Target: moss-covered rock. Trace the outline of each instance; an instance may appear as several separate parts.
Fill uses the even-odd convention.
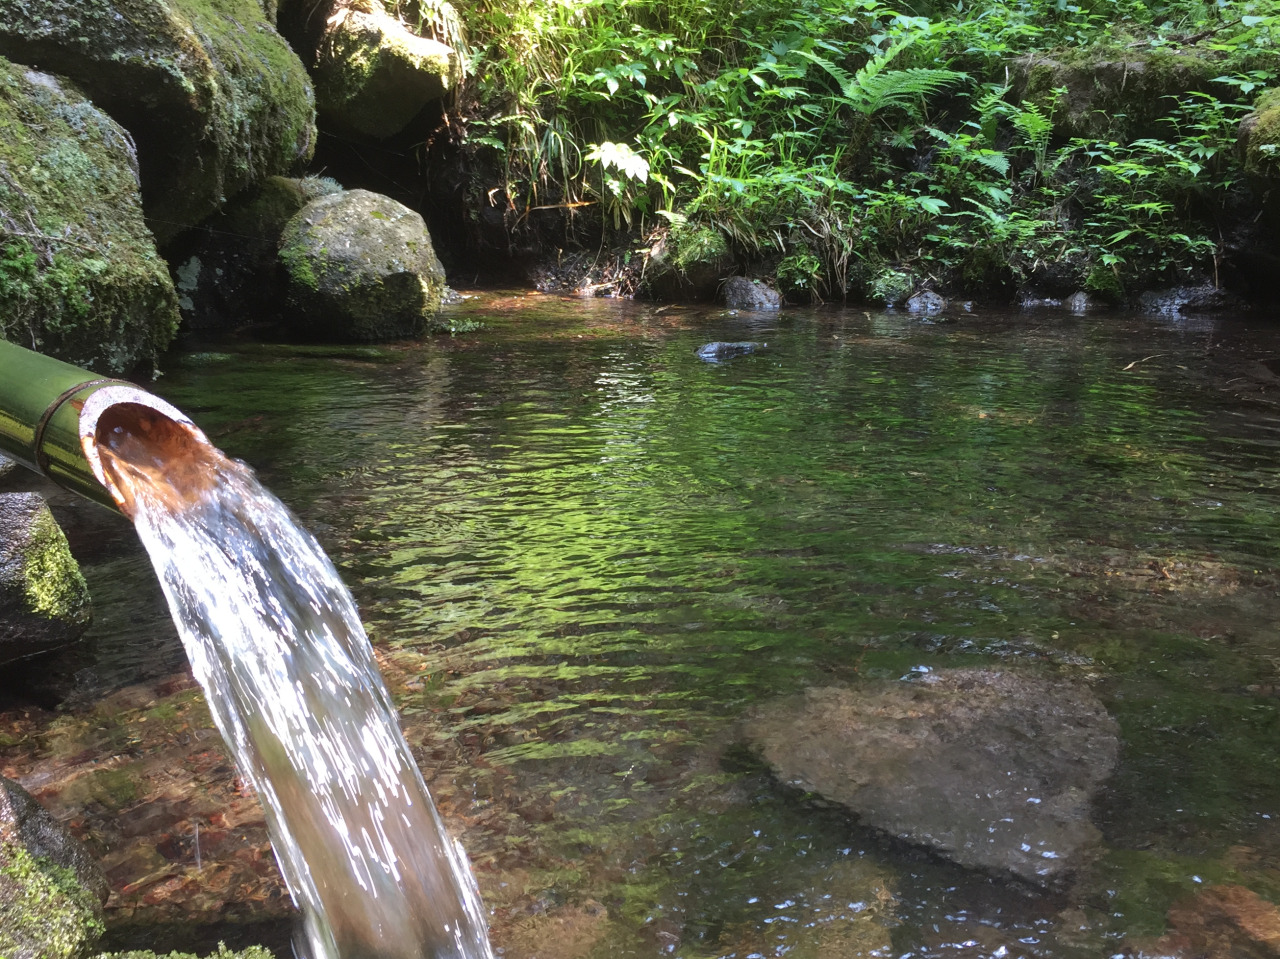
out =
[[[91,616],[88,588],[63,534],[41,496],[36,493],[0,493],[0,663],[10,662],[71,645],[84,633]]]
[[[287,222],[312,200],[342,190],[335,181],[322,177],[288,178],[274,175],[243,192],[224,209],[182,238],[180,254],[174,257],[174,275],[184,327],[196,330],[236,328],[246,322],[269,320],[279,311],[284,292],[276,260],[280,239]]]
[[[1238,154],[1249,178],[1263,199],[1266,215],[1272,229],[1280,229],[1280,89],[1273,89],[1261,95],[1251,111],[1241,123],[1237,143]]]
[[[69,77],[79,83],[95,103],[130,131],[138,147],[144,207],[150,227],[162,244],[215,210],[225,199],[265,176],[288,171],[311,156],[314,138],[314,101],[310,82],[300,61],[268,21],[258,0],[0,0],[0,55]]]
[[[314,199],[288,223],[281,241],[280,259],[287,276],[288,323],[302,335],[338,341],[371,341],[421,335],[440,306],[446,281],[422,217],[396,201],[368,191],[353,190]]]
[[[725,277],[735,269],[735,262],[721,233],[707,225],[691,223],[681,218],[677,220],[666,234],[658,237],[647,253],[641,290],[644,295],[660,300],[680,300],[709,301],[715,298]]]
[[[1239,137],[1239,147],[1242,160],[1248,173],[1272,180],[1280,180],[1280,89],[1272,89],[1260,96],[1252,112],[1242,121]]]
[[[0,337],[105,373],[123,373],[152,358],[170,342],[177,328],[176,298],[166,269],[143,222],[135,153],[129,135],[70,85],[53,77],[0,59]]]
[[[106,897],[107,882],[86,851],[17,784],[0,777],[0,955],[8,959],[80,959],[94,946],[104,929],[102,904]]]
[[[1014,96],[1035,106],[1052,120],[1055,135],[1061,138],[1077,137],[1123,141],[1142,136],[1162,135],[1159,120],[1171,113],[1177,98],[1190,91],[1207,89],[1222,69],[1200,54],[1160,49],[1149,50],[1086,48],[1031,55],[1016,61]]]
[[[425,105],[440,98],[456,86],[462,76],[457,52],[442,42],[414,35],[398,20],[375,8],[366,12],[345,7],[332,17],[319,45],[313,70],[318,108],[327,128],[384,139],[402,130]]]
[[[98,955],[95,959],[201,959],[197,954],[174,952],[163,955],[147,950],[133,950],[124,952],[106,953]],[[219,944],[218,950],[208,955],[206,959],[274,959],[273,954],[264,947],[253,946],[241,951],[230,950],[223,944]]]

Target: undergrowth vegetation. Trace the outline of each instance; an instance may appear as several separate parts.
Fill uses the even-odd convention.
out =
[[[631,237],[633,250],[656,231],[670,231],[670,245],[718,239],[741,260],[766,264],[792,296],[815,301],[852,295],[894,300],[921,284],[976,291],[1026,289],[1053,280],[1117,299],[1148,284],[1211,280],[1223,248],[1223,211],[1249,201],[1233,146],[1240,117],[1279,74],[1280,13],[1272,0],[968,0],[892,7],[884,0],[463,0],[459,6],[469,34],[468,143],[496,159],[515,229],[528,224],[530,211],[560,211],[584,231]],[[1153,53],[1192,54],[1211,69],[1204,83],[1163,96],[1148,130],[1104,121],[1099,135],[1065,137],[1058,117],[1075,106],[1066,84],[1034,98],[1026,90],[1027,55],[1058,56],[1088,65],[1084,55],[1124,62],[1125,77]]]

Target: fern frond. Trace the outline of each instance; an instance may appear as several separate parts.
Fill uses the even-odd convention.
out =
[[[966,73],[946,69],[914,67],[900,70],[892,70],[867,76],[861,80],[857,98],[863,102],[862,112],[873,113],[890,106],[901,106],[932,94],[950,85],[968,78]],[[856,99],[847,93],[850,100]]]
[[[855,80],[849,73],[829,59],[820,56],[808,50],[796,48],[791,52],[819,66],[833,77],[843,90]]]

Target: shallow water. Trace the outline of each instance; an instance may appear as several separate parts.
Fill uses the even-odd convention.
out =
[[[227,451],[246,460],[319,537],[357,598],[421,765],[461,794],[463,834],[507,956],[1095,956],[1153,947],[1170,905],[1210,883],[1232,881],[1276,899],[1280,845],[1280,645],[1274,630],[1280,606],[1280,482],[1278,478],[1280,337],[1262,320],[1191,321],[1122,316],[961,314],[940,320],[853,311],[794,311],[774,319],[606,302],[486,296],[454,309],[485,324],[479,332],[423,344],[351,349],[221,346],[172,358],[155,390],[187,412]],[[914,667],[1014,662],[1091,683],[1121,727],[1122,762],[1096,815],[1108,853],[1068,894],[1035,894],[885,842],[835,812],[811,807],[774,785],[737,746],[735,723],[752,704],[811,685],[904,675]],[[709,340],[767,342],[759,351],[712,365],[695,354]]]

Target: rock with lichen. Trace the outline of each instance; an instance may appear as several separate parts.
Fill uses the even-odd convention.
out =
[[[76,642],[90,622],[90,604],[87,586],[63,534],[43,498],[37,493],[0,493],[0,663],[12,662],[61,648]]]
[[[310,158],[314,140],[314,97],[302,63],[268,21],[256,0],[0,0],[0,56],[75,80],[93,102],[128,130],[137,147],[147,223],[162,244],[217,209],[227,198],[268,175],[286,172]]]
[[[441,305],[446,279],[421,216],[394,200],[362,189],[319,197],[301,210],[284,229],[279,256],[287,277],[287,321],[300,335],[340,342],[384,340],[421,335]]]
[[[103,905],[109,892],[105,876],[86,850],[19,785],[0,776],[0,955],[8,959],[77,959],[91,949],[103,932]]]
[[[1163,49],[1148,50],[1088,47],[1037,53],[1018,59],[1014,64],[1014,100],[1036,110],[1051,126],[1055,136],[1064,139],[1074,137],[1123,141],[1139,137],[1163,135],[1162,123],[1186,92],[1207,89],[1213,78],[1221,73],[1221,66],[1194,52]]]
[[[128,133],[64,80],[0,59],[0,337],[100,372],[119,374],[150,361],[172,341],[178,322],[175,294],[166,268],[143,221],[135,149]]]
[[[284,296],[277,260],[280,239],[287,222],[314,198],[342,191],[334,180],[323,177],[288,178],[274,175],[246,190],[181,240],[181,252],[174,257],[173,272],[184,328],[194,330],[233,329],[248,322],[270,320],[278,313]]]
[[[402,131],[423,107],[455,88],[462,77],[458,53],[445,43],[409,32],[404,23],[371,5],[367,11],[344,6],[328,19],[311,69],[316,85],[317,105],[326,128],[382,139]]]

